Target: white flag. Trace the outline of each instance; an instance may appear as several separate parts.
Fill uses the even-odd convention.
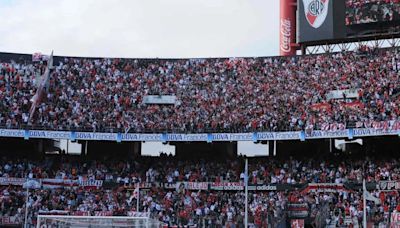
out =
[[[375,197],[369,192],[367,190],[365,194],[366,200],[371,201],[372,201],[376,204],[381,204],[380,199],[376,197]]]
[[[380,199],[376,197],[374,197],[371,193],[367,191],[365,184],[365,183],[364,181],[363,187],[364,195],[366,200],[371,201],[372,201],[376,204],[381,204]]]

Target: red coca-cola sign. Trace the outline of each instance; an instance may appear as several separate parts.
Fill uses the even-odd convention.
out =
[[[290,20],[286,19],[281,19],[280,23],[281,41],[280,47],[280,51],[286,53],[290,53],[291,51],[291,37],[292,25]]]
[[[294,47],[296,35],[296,4],[295,0],[281,0],[280,3],[280,55],[285,56],[296,55],[296,50]]]

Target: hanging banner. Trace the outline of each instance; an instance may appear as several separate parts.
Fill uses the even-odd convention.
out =
[[[32,54],[32,62],[35,62],[46,61],[50,58],[49,57],[48,55],[45,55],[40,52],[36,52]]]
[[[321,131],[331,131],[346,130],[346,125],[342,123],[333,123],[327,124],[329,123],[325,123],[321,124]]]
[[[43,210],[39,209],[38,213],[41,215],[69,215],[70,213],[70,211],[68,210],[53,210],[47,211],[49,210]]]
[[[103,180],[81,180],[77,181],[79,187],[82,187],[86,189],[98,189],[103,186]]]
[[[97,189],[103,186],[103,180],[79,180],[59,179],[50,179],[46,178],[48,179],[41,179],[42,187],[45,188],[70,188],[74,187],[88,189]]]
[[[23,186],[23,185],[26,181],[26,179],[24,178],[14,178],[0,177],[0,185],[8,185],[19,186]]]
[[[296,140],[300,140],[300,132],[298,131],[292,132],[294,131],[289,131],[287,132],[262,132],[256,133],[257,139],[258,140]]]
[[[96,216],[113,216],[113,212],[111,211],[95,211],[94,214]]]
[[[377,190],[384,191],[395,191],[400,190],[400,182],[398,181],[379,181],[376,187]]]
[[[303,194],[305,194],[311,192],[318,192],[316,193],[325,192],[335,192],[348,191],[344,186],[343,184],[329,183],[310,183],[312,184],[308,184],[308,185],[305,189],[300,192]]]
[[[335,99],[350,99],[348,98],[354,99],[358,99],[359,95],[359,89],[345,89],[343,90],[333,90],[329,91],[326,95],[326,97],[328,100]]]
[[[390,228],[400,228],[400,212],[393,212],[390,217]]]
[[[176,183],[168,183],[164,184],[164,187],[167,189],[177,189],[183,190],[181,189],[190,190],[208,190],[208,182],[178,182]]]
[[[71,214],[75,216],[90,216],[90,212],[88,211],[73,211]]]
[[[77,181],[64,179],[42,179],[42,187],[45,188],[55,189],[56,188],[76,187],[78,186],[78,185]]]
[[[127,214],[127,216],[132,217],[141,217],[146,218],[150,216],[150,213],[148,212],[140,212],[132,211],[128,211]]]
[[[156,104],[171,105],[175,105],[177,99],[176,96],[172,95],[147,95],[143,97],[143,103],[146,104]]]
[[[19,216],[1,216],[0,219],[0,224],[4,226],[17,226],[22,224],[23,220],[23,218]]]
[[[213,182],[215,183],[211,183],[210,188],[211,190],[215,190],[226,191],[224,190],[243,191],[244,189],[244,183],[240,182]]]
[[[309,213],[308,212],[308,204],[306,203],[288,203],[288,214],[289,218],[304,218],[308,217]]]
[[[392,121],[360,121],[356,122],[356,128],[363,128],[379,130],[400,130],[400,121],[390,120]]]

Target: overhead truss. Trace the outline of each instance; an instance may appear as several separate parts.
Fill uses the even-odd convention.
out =
[[[390,39],[379,39],[364,41],[346,42],[330,44],[322,44],[306,46],[303,46],[302,50],[302,54],[313,54],[330,53],[339,52],[352,51],[357,50],[364,46],[367,46],[373,48],[381,48],[400,47],[400,38],[392,38]]]

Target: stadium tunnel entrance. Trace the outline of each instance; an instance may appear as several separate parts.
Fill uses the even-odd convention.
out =
[[[400,136],[386,136],[384,137],[366,137],[361,139],[357,138],[351,140],[347,139],[324,139],[300,141],[265,141],[255,143],[264,146],[263,152],[256,156],[275,157],[284,159],[289,157],[300,158],[308,157],[311,158],[324,158],[332,154],[337,155],[356,156],[361,157],[374,156],[399,157],[400,140]],[[168,146],[174,146],[174,154],[177,158],[184,159],[194,159],[209,158],[221,160],[235,158],[241,155],[247,155],[247,153],[253,151],[243,151],[240,147],[240,142],[216,142],[212,143],[200,142],[168,142]],[[80,155],[89,158],[111,157],[131,159],[146,154],[146,146],[150,142],[119,142],[121,143],[106,141],[77,141],[81,146],[82,150]],[[38,158],[43,156],[47,153],[68,154],[68,152],[61,148],[60,140],[40,139],[33,139],[25,140],[21,138],[0,138],[0,150],[1,154]],[[161,147],[158,154],[154,154],[151,156],[159,156],[165,152]],[[251,141],[250,144],[255,144]]]
[[[119,143],[115,142],[99,141],[79,141],[82,145],[82,155],[92,158],[108,157],[133,158],[143,155],[149,155],[148,151],[144,151],[150,147],[155,152],[149,156],[158,156],[168,154],[167,147],[170,146],[175,147],[173,155],[178,158],[183,159],[194,159],[207,158],[220,159],[233,158],[237,156],[237,142],[216,142],[212,143],[200,142],[173,142],[163,143],[141,142],[123,142]]]
[[[321,159],[326,159],[332,156],[330,155],[352,157],[354,158],[382,156],[385,157],[399,157],[400,140],[400,136],[386,136],[382,137],[369,137],[349,139],[345,138],[333,139],[324,139],[300,141],[277,141],[276,157],[281,158],[286,158],[291,157],[301,159],[305,157]]]
[[[35,158],[35,159],[43,157],[45,154],[46,150],[56,151],[61,152],[58,147],[55,147],[54,140],[44,139],[33,139],[25,140],[21,138],[4,138],[0,137],[0,151],[1,155],[7,155],[7,157],[21,157],[30,159],[31,158]]]
[[[221,160],[229,158],[233,158],[237,156],[237,142],[217,142],[213,143],[197,142],[193,142],[189,143],[170,143],[176,147],[176,152],[175,156],[179,158],[186,159],[188,158],[193,159],[198,159],[206,157],[213,158],[219,160]]]

